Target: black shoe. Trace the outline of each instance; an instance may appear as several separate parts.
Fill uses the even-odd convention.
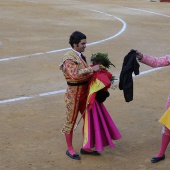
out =
[[[77,154],[75,154],[71,155],[67,149],[66,154],[67,155],[71,158],[76,160],[80,160],[80,156]]]
[[[99,156],[100,154],[100,153],[96,151],[90,152],[86,151],[82,149],[81,148],[80,153],[83,154],[90,155]]]
[[[156,163],[160,161],[165,159],[165,155],[161,156],[163,157],[153,157],[151,160],[152,163]]]

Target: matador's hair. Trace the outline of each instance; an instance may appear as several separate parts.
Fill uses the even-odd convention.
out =
[[[69,43],[71,46],[72,48],[73,46],[73,44],[78,44],[82,39],[86,39],[86,35],[78,31],[76,31],[72,33],[70,37]]]

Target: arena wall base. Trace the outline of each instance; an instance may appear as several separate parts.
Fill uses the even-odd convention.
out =
[[[160,0],[160,2],[170,2],[170,0]]]

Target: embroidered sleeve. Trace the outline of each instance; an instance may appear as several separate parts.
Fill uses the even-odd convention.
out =
[[[152,67],[161,67],[165,66],[170,65],[169,58],[169,56],[165,56],[157,58],[155,57],[144,55],[143,56],[143,57],[141,61],[143,63]]]
[[[78,71],[79,76],[80,75],[82,75],[85,74],[83,75],[88,74],[93,72],[93,71],[91,67],[87,67],[89,68],[81,69]]]
[[[65,70],[67,71],[67,74],[69,74],[70,78],[77,80],[78,80],[84,77],[86,74],[91,73],[92,73],[93,69],[92,71],[92,68],[88,67],[89,68],[81,69],[79,71],[78,64],[71,60],[66,60],[64,63]]]

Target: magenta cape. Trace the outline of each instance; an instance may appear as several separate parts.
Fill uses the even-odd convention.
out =
[[[110,81],[108,78],[108,84],[106,83],[107,77],[104,77],[104,74],[102,74],[102,79],[98,78],[99,74],[98,74],[95,80],[90,86],[90,90],[87,104],[90,106],[89,109],[86,110],[84,122],[84,136],[83,147],[84,149],[91,148],[95,148],[96,151],[103,151],[105,146],[110,146],[110,148],[114,148],[114,144],[112,140],[117,140],[121,138],[121,135],[119,131],[105,107],[103,103],[100,103],[94,99],[95,93],[101,89],[107,87],[107,85],[110,86]],[[103,77],[105,81],[103,84],[102,81]],[[89,102],[92,101],[92,104]],[[94,98],[92,99],[89,98]]]

